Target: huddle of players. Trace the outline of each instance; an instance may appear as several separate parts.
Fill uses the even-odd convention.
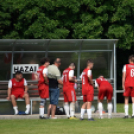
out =
[[[63,83],[64,106],[65,112],[69,120],[70,119],[75,119],[75,102],[77,101],[75,92],[74,85],[77,81],[75,76],[74,75],[75,64],[71,63],[68,68],[63,71],[62,79]],[[87,110],[88,118],[89,121],[95,121],[92,117],[92,110],[91,108],[92,102],[94,98],[94,90],[92,76],[92,69],[94,64],[92,60],[87,60],[87,66],[83,71],[81,75],[82,85],[83,104],[81,108],[81,113],[80,120],[83,120],[85,111]],[[22,73],[18,71],[15,75],[15,78],[14,78],[9,81],[8,88],[8,95],[7,99],[12,101],[13,107],[15,114],[18,114],[18,108],[16,103],[16,99],[19,97],[21,98],[25,98],[26,104],[26,109],[25,114],[29,114],[30,110],[29,97],[27,91],[28,90],[26,81],[23,77]],[[132,98],[132,110],[133,108],[132,118],[134,118],[134,55],[129,56],[129,64],[127,64],[123,67],[122,86],[122,87],[124,91],[125,103],[125,108],[124,106],[125,112],[125,117],[123,118],[128,118],[128,110],[129,96],[133,97]],[[101,120],[103,117],[103,106],[102,102],[105,96],[107,97],[108,118],[111,118],[113,106],[111,100],[112,102],[113,90],[112,86],[103,76],[99,76],[95,81],[95,87],[97,87],[99,92],[98,95],[98,108]],[[43,63],[43,65],[39,67],[38,71],[37,71],[39,75],[38,88],[41,99],[45,99],[49,97],[49,80],[47,76],[47,67],[50,65],[49,60],[45,60],[47,61]],[[41,100],[40,105],[40,115],[44,116],[44,101]]]

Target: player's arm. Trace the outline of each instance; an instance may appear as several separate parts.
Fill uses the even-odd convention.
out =
[[[86,75],[88,75],[88,79],[90,84],[93,85],[92,75],[92,71],[90,70],[88,70],[88,74]]]
[[[61,74],[59,70],[57,70],[56,73],[57,80],[59,84],[63,85],[63,80],[62,82]]]
[[[125,89],[125,85],[126,73],[126,66],[123,67],[122,76],[122,87],[124,91]]]
[[[10,100],[11,92],[12,88],[12,84],[11,79],[8,83],[8,87],[7,94],[8,95],[7,100]]]
[[[124,91],[125,89],[125,82],[126,76],[126,72],[123,72],[122,75],[122,87]]]
[[[95,81],[95,86],[99,92],[99,86],[96,80]]]
[[[24,83],[25,89],[24,88],[26,94],[28,91],[28,87],[27,82],[24,78]]]
[[[43,71],[44,80],[46,84],[50,84],[49,83],[47,78],[48,70],[46,67]]]
[[[70,70],[69,73],[69,81],[73,82],[77,82],[76,77],[75,75],[74,77],[74,70]]]

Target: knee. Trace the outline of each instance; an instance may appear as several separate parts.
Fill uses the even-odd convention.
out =
[[[24,97],[27,98],[29,98],[29,94],[27,93],[25,93]]]
[[[15,96],[13,95],[11,95],[11,100],[15,99]]]

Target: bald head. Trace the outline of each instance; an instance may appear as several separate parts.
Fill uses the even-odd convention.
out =
[[[59,67],[61,64],[61,59],[60,58],[56,58],[54,62],[55,65]]]

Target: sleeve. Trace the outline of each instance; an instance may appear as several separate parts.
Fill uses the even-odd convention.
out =
[[[74,70],[70,70],[69,73],[69,77],[73,77],[74,75]]]
[[[90,70],[88,70],[88,72],[87,76],[91,76],[92,75],[92,71]]]
[[[122,71],[122,72],[126,72],[126,65],[124,65]]]
[[[24,86],[27,86],[27,82],[25,78],[24,81]]]
[[[12,88],[12,81],[10,79],[8,83],[8,88]]]
[[[61,74],[59,70],[60,69],[57,69],[56,74],[56,76],[57,80],[61,79]]]
[[[99,87],[99,86],[96,80],[95,81],[95,87]]]
[[[82,79],[82,74],[81,72],[80,79]]]
[[[43,74],[49,75],[48,74],[48,69],[46,68],[44,69],[43,70]]]

